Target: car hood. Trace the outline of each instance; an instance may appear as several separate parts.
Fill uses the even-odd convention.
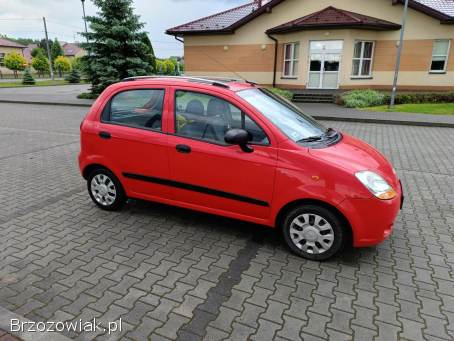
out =
[[[372,171],[380,175],[394,187],[398,185],[398,179],[393,167],[387,159],[379,152],[374,148],[365,142],[347,134],[341,134],[344,136],[339,143],[322,149],[310,149],[309,153],[315,157],[323,160],[330,164],[333,164],[353,174],[366,170]]]

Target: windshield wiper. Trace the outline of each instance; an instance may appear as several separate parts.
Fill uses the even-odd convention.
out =
[[[328,128],[324,134],[324,136],[328,137],[330,138],[338,135],[338,132],[332,128]]]
[[[306,138],[305,138],[298,141],[296,142],[300,143],[309,142],[315,142],[320,141],[324,138],[321,136],[314,136]]]

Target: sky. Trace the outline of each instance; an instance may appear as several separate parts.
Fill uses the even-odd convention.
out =
[[[42,17],[46,17],[50,40],[57,38],[61,41],[81,41],[82,37],[77,33],[83,31],[82,9],[80,0],[0,0],[0,33],[11,37],[44,38],[44,33]],[[134,0],[135,13],[141,15],[141,21],[146,24],[144,30],[150,34],[157,57],[163,58],[171,56],[181,56],[183,52],[182,44],[164,33],[166,29],[212,14],[249,2],[248,0]],[[85,0],[87,16],[96,14],[97,9],[90,0]]]

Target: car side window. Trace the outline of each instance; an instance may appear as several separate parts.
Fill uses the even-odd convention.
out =
[[[230,103],[218,97],[196,92],[178,90],[175,94],[175,130],[177,135],[204,140],[226,145],[224,138],[226,132],[230,129],[239,128],[244,129],[249,132],[251,143],[256,144],[269,145],[269,140],[265,132],[248,116],[238,108]]]
[[[129,90],[116,94],[111,100],[109,108],[108,115],[103,114],[103,120],[113,123],[127,126],[150,129],[161,131],[162,129],[162,118],[165,90],[159,89],[143,89],[139,90]]]

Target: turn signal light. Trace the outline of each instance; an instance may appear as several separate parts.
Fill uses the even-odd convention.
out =
[[[397,196],[397,192],[393,189],[392,188],[387,191],[379,194],[378,193],[377,198],[378,198],[382,200],[389,200],[393,199]]]

